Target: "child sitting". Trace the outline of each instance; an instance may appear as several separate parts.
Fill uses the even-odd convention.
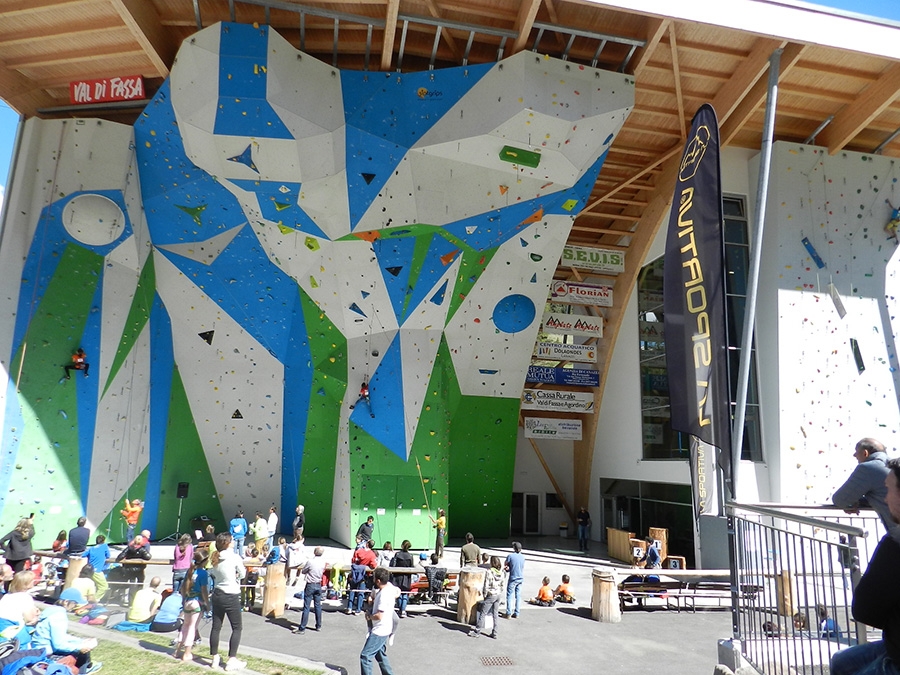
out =
[[[573,603],[575,600],[570,584],[570,577],[564,574],[562,577],[562,582],[553,592],[555,601],[564,603]]]
[[[547,607],[551,607],[555,605],[554,594],[550,586],[550,581],[549,577],[544,577],[542,581],[542,585],[539,590],[537,596],[527,601],[531,604]]]

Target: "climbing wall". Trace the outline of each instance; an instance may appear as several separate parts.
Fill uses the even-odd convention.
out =
[[[198,33],[182,46],[172,73],[132,128],[93,121],[29,122],[20,192],[10,196],[12,221],[0,249],[2,282],[16,325],[0,329],[0,345],[10,377],[5,412],[2,480],[13,491],[0,498],[0,526],[7,526],[31,508],[36,487],[49,479],[53,494],[41,490],[41,515],[82,512],[117,536],[118,512],[126,495],[150,502],[142,523],[158,534],[175,530],[177,482],[191,482],[183,507],[185,521],[202,514],[221,522],[240,506],[249,512],[277,505],[287,526],[296,503],[306,504],[307,532],[349,542],[360,519],[376,516],[376,537],[427,546],[433,537],[428,513],[450,507],[450,529],[500,537],[507,533],[519,400],[548,289],[575,214],[584,206],[608,148],[633,103],[633,79],[524,52],[498,63],[410,74],[341,72],[298,51],[267,27],[219,23]],[[92,377],[62,378],[62,366],[79,345],[88,352]]]
[[[846,152],[830,157],[824,149],[778,142],[775,146],[766,221],[767,232],[761,311],[778,313],[762,320],[777,325],[777,361],[761,347],[760,361],[763,379],[777,373],[780,420],[779,442],[768,461],[780,464],[781,500],[791,503],[825,503],[856,465],[851,453],[857,440],[868,435],[879,439],[891,448],[899,441],[897,337],[900,331],[898,308],[898,242],[886,225],[892,220],[893,204],[900,206],[900,171],[894,159]],[[766,301],[767,286],[778,300],[771,304]],[[761,344],[772,343],[773,335],[763,335]]]

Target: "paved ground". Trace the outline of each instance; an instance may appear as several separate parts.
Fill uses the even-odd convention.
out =
[[[409,606],[409,618],[402,620],[393,646],[387,650],[395,672],[437,675],[495,671],[494,663],[513,667],[502,672],[542,675],[551,669],[573,674],[602,672],[606,675],[631,675],[648,667],[663,668],[668,675],[710,675],[717,661],[717,640],[731,636],[731,617],[727,610],[689,612],[628,610],[619,624],[600,623],[590,619],[591,571],[597,565],[612,564],[602,556],[606,551],[598,545],[590,554],[578,553],[576,541],[549,537],[522,540],[526,559],[523,599],[535,594],[544,575],[549,576],[555,588],[564,572],[570,575],[577,599],[576,605],[550,608],[523,605],[519,619],[500,619],[499,639],[466,637],[469,627],[457,623],[455,610],[432,605]],[[282,618],[270,622],[255,612],[245,614],[242,649],[263,652],[258,655],[299,663],[307,660],[352,673],[358,672],[358,653],[365,639],[366,625],[362,615],[346,616],[336,601],[326,601],[322,632],[307,631],[304,635],[292,635],[290,629],[299,622],[300,611],[288,610]],[[327,541],[307,541],[308,545],[320,543],[327,546],[326,558],[335,562],[349,562],[350,552]],[[487,552],[504,556],[511,550],[507,541],[477,541]],[[449,547],[445,553],[444,563],[454,567],[458,561],[458,548]],[[223,628],[221,650],[227,650],[228,627]],[[161,549],[153,557],[165,555]],[[208,624],[202,630],[208,636]]]

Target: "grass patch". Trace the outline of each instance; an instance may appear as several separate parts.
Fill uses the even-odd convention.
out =
[[[101,639],[97,648],[92,651],[92,659],[103,663],[103,672],[118,673],[151,672],[155,675],[172,675],[184,672],[209,672],[208,666],[197,661],[192,665],[177,661],[171,655],[173,650],[170,646],[171,636],[163,634],[140,633],[131,635],[138,638],[143,648],[123,645]],[[320,675],[320,671],[307,669],[292,665],[286,665],[240,653],[238,658],[246,660],[248,669],[267,675]],[[205,659],[208,665],[210,656],[208,646],[198,645],[193,650],[194,656]]]

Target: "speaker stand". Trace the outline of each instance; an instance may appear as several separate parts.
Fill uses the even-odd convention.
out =
[[[163,538],[158,540],[158,542],[169,541],[173,541],[177,542],[180,537],[181,533],[181,525],[182,511],[184,498],[180,497],[179,500],[179,507],[177,516],[176,531]]]

